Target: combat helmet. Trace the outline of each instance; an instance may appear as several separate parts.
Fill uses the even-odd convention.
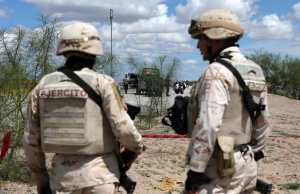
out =
[[[238,18],[235,14],[230,11],[221,9],[214,9],[203,13],[201,16],[197,18],[192,20],[188,31],[192,38],[199,38],[199,36],[204,34],[205,35],[210,39],[216,40],[221,39],[225,39],[233,37],[240,37],[243,35],[244,31],[240,24],[240,22]]]
[[[56,55],[65,55],[65,56],[70,53],[81,53],[91,55],[102,55],[103,53],[102,43],[98,32],[94,26],[88,23],[78,22],[76,22],[71,24],[64,27],[60,33],[59,41]]]

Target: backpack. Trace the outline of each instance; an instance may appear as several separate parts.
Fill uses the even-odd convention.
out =
[[[174,102],[173,106],[167,109],[167,115],[162,118],[162,122],[164,125],[172,127],[172,128],[177,134],[182,135],[186,135],[187,133],[187,106],[189,101],[189,97],[177,96],[176,96],[174,100]]]

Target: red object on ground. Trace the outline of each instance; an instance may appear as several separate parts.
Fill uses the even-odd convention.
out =
[[[186,135],[170,134],[143,134],[142,137],[147,138],[187,138],[187,137]]]
[[[4,135],[2,142],[2,145],[0,157],[0,160],[3,160],[7,153],[11,142],[11,133],[10,131],[8,132]]]

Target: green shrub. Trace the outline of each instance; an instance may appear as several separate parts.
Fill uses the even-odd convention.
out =
[[[0,180],[12,181],[19,182],[25,182],[27,183],[31,181],[31,177],[29,169],[28,169],[26,164],[24,161],[20,161],[12,159],[6,159],[0,162]]]
[[[280,188],[287,190],[300,190],[300,183],[286,183],[282,184],[279,184]]]
[[[300,99],[300,59],[288,56],[283,56],[279,54],[276,54],[263,51],[257,51],[249,56],[247,56],[261,66],[264,72],[268,85],[268,89],[270,93],[281,95],[297,99]]]

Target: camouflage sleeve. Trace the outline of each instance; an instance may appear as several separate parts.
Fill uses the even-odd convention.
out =
[[[254,129],[252,136],[251,145],[253,151],[256,152],[260,151],[265,147],[265,143],[268,136],[270,135],[271,131],[271,127],[268,120],[269,115],[267,99],[267,90],[265,90],[261,95],[260,99],[262,104],[263,104],[267,107],[257,119],[255,124]]]
[[[222,120],[226,104],[228,104],[229,96],[228,87],[224,79],[217,74],[211,74],[207,72],[202,82],[198,91],[199,111],[195,126],[194,127],[188,153],[188,163],[189,167],[192,171],[199,172],[204,172],[214,150],[216,140],[218,131],[222,123]]]
[[[117,85],[114,81],[110,80],[111,81],[106,81],[106,83],[102,85],[100,89],[100,93],[103,99],[103,108],[115,136],[122,146],[132,151],[137,153],[141,153],[143,146],[142,142],[142,138],[140,134],[135,127],[133,122],[130,118],[125,109],[126,108],[124,104],[123,100],[120,94],[119,89]]]
[[[29,101],[27,109],[27,114],[26,127],[24,135],[23,144],[26,160],[28,164],[29,167],[33,173],[39,174],[43,174],[47,171],[46,169],[45,158],[45,154],[42,152],[41,143],[39,116],[38,97],[38,87],[36,87],[31,93],[29,97]]]

